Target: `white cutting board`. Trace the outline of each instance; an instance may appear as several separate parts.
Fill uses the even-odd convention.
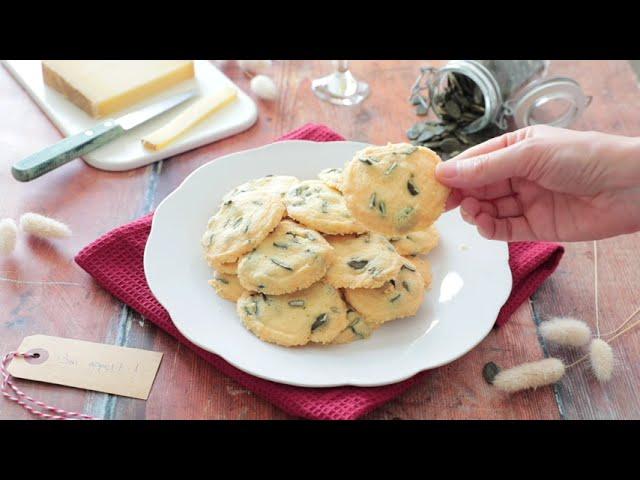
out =
[[[253,100],[238,88],[238,98],[231,104],[203,121],[164,149],[157,152],[150,152],[143,147],[140,138],[158,128],[189,105],[193,100],[186,103],[136,128],[114,141],[84,156],[83,159],[92,166],[104,170],[119,171],[132,169],[158,161],[241,132],[252,126],[257,118],[257,107]],[[88,129],[100,121],[91,117],[56,91],[43,83],[40,60],[4,60],[3,65],[30,95],[58,129],[66,136]],[[226,84],[236,85],[210,62],[205,60],[195,60],[195,79],[183,82],[167,91],[115,114],[114,117],[119,117],[162,99],[197,87],[203,95]]]

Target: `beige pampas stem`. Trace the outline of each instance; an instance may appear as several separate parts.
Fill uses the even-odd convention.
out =
[[[599,382],[603,383],[607,382],[611,379],[613,371],[614,361],[613,351],[610,345],[602,339],[598,338],[592,341],[589,348],[589,357],[592,370]]]
[[[0,220],[0,254],[7,255],[12,252],[15,248],[17,237],[18,228],[14,220],[10,218],[5,218]]]
[[[79,283],[74,282],[60,281],[48,281],[22,280],[11,278],[4,277],[0,276],[0,282],[4,282],[12,284],[21,285],[44,286],[66,286],[83,287],[83,285]]]
[[[539,330],[542,337],[550,342],[562,345],[574,347],[580,347],[588,344],[592,335],[589,326],[583,321],[569,317],[555,317],[540,324]]]
[[[20,227],[22,231],[43,238],[63,238],[71,236],[72,233],[69,227],[63,223],[57,220],[35,213],[24,213],[20,218]]]
[[[493,381],[493,385],[499,389],[508,392],[515,392],[528,389],[532,389],[556,383],[562,378],[565,372],[565,367],[562,361],[556,358],[549,358],[538,361],[526,363],[498,372]]]
[[[636,320],[636,321],[629,323],[640,311],[640,306],[631,314],[617,327],[613,330],[602,335],[604,337],[612,337],[608,339],[609,343],[619,336],[638,325],[640,321]]]

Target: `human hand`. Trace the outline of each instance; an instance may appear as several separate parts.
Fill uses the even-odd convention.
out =
[[[536,240],[579,241],[599,239],[640,230],[640,139],[594,132],[583,132],[538,125],[507,133],[469,149],[452,159],[437,166],[436,177],[440,182],[452,188],[447,204],[447,210],[460,206],[462,218],[476,226],[480,234],[489,239],[512,241]]]

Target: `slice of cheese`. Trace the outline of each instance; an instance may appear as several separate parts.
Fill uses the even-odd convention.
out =
[[[95,118],[102,117],[120,111],[156,94],[160,93],[181,82],[194,77],[194,65],[192,60],[44,60],[42,64],[43,79],[46,84],[61,93],[77,106]]]
[[[162,127],[141,139],[144,147],[150,150],[160,150],[165,147],[185,132],[215,112],[221,109],[234,101],[237,97],[237,90],[231,86],[226,86],[197,100]]]

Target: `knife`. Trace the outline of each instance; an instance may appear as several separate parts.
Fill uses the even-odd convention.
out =
[[[188,100],[196,95],[197,91],[190,91],[166,99],[116,119],[107,119],[91,128],[69,137],[32,155],[17,162],[12,168],[12,174],[15,179],[22,182],[28,182],[85,154],[95,150],[113,140],[120,137],[130,130],[170,110]]]

